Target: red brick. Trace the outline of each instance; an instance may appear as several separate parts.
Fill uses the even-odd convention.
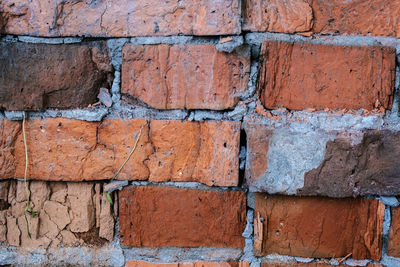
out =
[[[389,256],[398,257],[400,257],[400,207],[392,207],[391,210],[391,223],[389,235],[388,252],[387,252]]]
[[[293,33],[310,32],[321,34],[355,35],[380,36],[392,36],[398,38],[400,37],[400,22],[397,17],[400,12],[400,0],[384,1],[386,0],[355,0],[351,1],[335,0],[328,1],[324,0],[244,0],[244,21],[243,30],[249,31]]]
[[[328,34],[353,35],[391,36],[400,38],[400,22],[399,18],[400,8],[400,0],[394,0],[389,1],[381,0],[355,0],[351,1],[335,0],[328,1],[324,0],[313,0],[312,3],[314,19],[314,24],[313,31],[317,33]]]
[[[380,201],[369,199],[338,199],[307,197],[270,196],[256,193],[255,207],[256,219],[258,214],[265,220],[261,222],[263,231],[261,248],[255,248],[258,257],[273,253],[296,256],[320,258],[329,257],[343,257],[352,252],[352,258],[359,259],[370,258],[379,262],[381,255],[383,218],[384,214],[384,206]]]
[[[49,108],[65,109],[69,108],[86,107],[90,104],[97,102],[97,96],[101,87],[110,88],[113,76],[106,42],[88,42],[88,43],[60,45],[17,43],[0,43],[0,109],[15,110],[41,110]]]
[[[151,186],[145,187],[123,187],[119,195],[119,209],[121,244],[138,247],[166,247],[170,246],[183,247],[210,247],[243,248],[244,244],[244,239],[241,235],[245,227],[246,221],[246,202],[244,193],[239,191],[221,192],[192,189],[183,189],[168,187]]]
[[[29,158],[28,177],[37,180],[56,180],[73,181],[110,179],[128,156],[135,142],[134,134],[138,133],[143,125],[143,130],[136,150],[117,178],[124,180],[148,180],[156,182],[165,181],[192,181],[201,182],[209,185],[234,186],[238,184],[238,162],[240,127],[240,122],[231,122],[225,121],[215,122],[147,121],[143,119],[122,120],[118,119],[111,119],[100,122],[87,122],[78,120],[58,118],[28,120],[26,124],[26,132]],[[0,120],[1,148],[0,159],[3,158],[0,178],[5,179],[16,177],[23,178],[25,166],[25,156],[22,132],[20,128],[20,122],[10,122],[6,120]]]
[[[157,263],[144,261],[134,260],[133,260],[126,262],[125,267],[247,267],[249,266],[248,262],[243,262],[245,261],[239,262],[208,262],[204,261],[192,262],[170,263]]]
[[[0,11],[1,33],[24,35],[45,36],[53,37],[58,36],[103,36],[112,37],[135,36],[155,36],[184,34],[185,35],[216,35],[237,34],[241,32],[240,23],[241,9],[238,1],[232,0],[218,2],[211,0],[165,1],[155,0],[146,1],[133,0],[116,0],[92,2],[88,1],[71,2],[66,0],[56,1],[39,0],[31,2],[23,0],[5,0],[0,2]]]
[[[328,263],[313,262],[307,263],[293,262],[281,263],[265,262],[261,264],[261,267],[295,267],[293,266],[300,267],[321,267],[334,266],[338,266],[336,265],[332,265]],[[368,264],[365,266],[372,267],[384,267],[384,265],[376,264]],[[349,266],[351,265],[346,265],[342,263],[340,266]]]
[[[395,49],[391,47],[376,46],[358,47],[307,44],[307,43],[265,42],[262,46],[261,56],[262,60],[259,81],[259,87],[263,104],[267,109],[274,109],[282,106],[292,110],[300,110],[310,108],[321,110],[326,108],[333,109],[362,109],[372,110],[379,106],[385,109],[391,109],[393,97],[395,70]]]
[[[248,48],[241,48],[232,53],[225,53],[217,51],[215,45],[204,44],[192,45],[132,45],[128,44],[123,47],[122,80],[122,93],[128,94],[157,109],[211,109],[220,110],[233,108],[239,100],[239,94],[247,90],[250,70],[250,52]]]
[[[244,19],[243,30],[250,31],[267,32],[280,32],[287,33],[306,32],[311,30],[313,25],[313,12],[311,7],[307,0],[244,0]]]

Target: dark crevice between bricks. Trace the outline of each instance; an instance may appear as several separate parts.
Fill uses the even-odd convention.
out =
[[[238,183],[238,187],[242,187],[243,184],[245,184],[245,173],[246,165],[245,167],[246,161],[247,142],[247,138],[246,131],[243,129],[241,129],[240,135],[239,154],[239,172]]]

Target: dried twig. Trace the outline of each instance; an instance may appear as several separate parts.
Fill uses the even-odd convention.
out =
[[[338,261],[340,265],[342,262],[343,262],[353,254],[351,253],[348,254],[344,257]]]
[[[146,123],[142,125],[139,131],[138,135],[136,139],[133,147],[128,156],[125,160],[121,166],[117,171],[113,177],[110,182],[117,178],[117,177],[120,173],[123,168],[129,160],[133,154],[137,147],[138,142],[140,138],[142,131],[144,127],[147,123],[146,121]],[[111,197],[110,192],[106,191],[106,194],[105,192],[108,201],[109,201],[112,206],[113,204],[113,202]]]

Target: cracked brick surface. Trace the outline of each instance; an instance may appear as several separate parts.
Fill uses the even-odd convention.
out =
[[[240,122],[221,121],[197,122],[188,122],[160,120],[149,121],[142,119],[123,120],[119,119],[108,119],[101,122],[90,122],[61,118],[29,119],[26,124],[27,141],[29,158],[28,177],[35,180],[70,181],[95,180],[111,179],[130,153],[140,128],[143,128],[137,147],[132,157],[121,172],[118,178],[122,180],[177,181],[197,181],[208,185],[233,186],[238,185],[238,163]],[[20,128],[20,123],[12,123],[1,119],[0,123],[3,127],[2,145],[5,149],[0,155],[3,159],[2,166],[2,179],[17,177],[23,178],[25,166],[25,156],[23,138]]]
[[[123,49],[122,78],[122,93],[130,95],[157,109],[204,109],[221,110],[233,108],[239,100],[240,95],[247,91],[250,71],[250,49],[244,46],[232,53],[225,53],[217,51],[215,45],[205,44],[175,45],[136,45],[126,44]]]
[[[180,34],[189,35],[212,35],[237,34],[241,32],[240,21],[240,13],[241,9],[238,1],[232,0],[217,2],[213,0],[166,1],[152,0],[148,1],[132,0],[117,1],[113,0],[90,2],[92,1],[45,1],[45,0],[30,2],[23,0],[5,0],[0,3],[0,29],[1,33],[42,36],[54,37],[59,36],[101,36],[106,37],[176,35]]]

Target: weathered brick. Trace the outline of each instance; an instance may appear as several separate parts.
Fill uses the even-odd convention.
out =
[[[320,262],[313,262],[307,263],[293,262],[281,263],[269,262],[265,262],[261,264],[261,267],[295,267],[293,266],[300,267],[319,267],[338,266],[336,265],[332,265],[328,263]],[[370,267],[384,267],[384,265],[376,264],[368,264],[365,266]],[[342,263],[339,265],[344,266],[354,266],[352,265],[347,265]]]
[[[151,186],[145,187],[131,187],[123,187],[119,195],[119,211],[121,240],[122,244],[139,247],[162,247],[166,246],[189,247],[199,247],[206,246],[211,247],[244,248],[244,239],[241,235],[245,227],[246,215],[246,202],[244,193],[239,191],[221,192],[192,189],[183,189],[168,187]]]
[[[387,252],[389,256],[398,257],[400,257],[400,207],[392,207],[391,210],[391,223],[389,235],[388,252]]]
[[[355,35],[390,36],[400,38],[400,22],[398,18],[400,11],[400,0],[387,1],[383,0],[361,0],[349,1],[335,0],[331,1],[319,0],[313,0],[312,3],[314,22],[313,31],[317,33],[328,34]]]
[[[286,128],[277,129],[267,125],[260,124],[256,122],[246,122],[245,127],[247,142],[247,151],[245,177],[251,191],[308,196],[351,197],[373,195],[400,195],[400,166],[398,162],[400,155],[400,132],[385,130],[366,130],[358,132],[327,132],[315,131],[307,133],[294,131]]]
[[[149,1],[129,0],[113,0],[93,2],[87,1],[73,2],[65,0],[51,2],[43,0],[28,2],[21,0],[5,0],[0,3],[0,33],[54,37],[59,36],[105,36],[109,37],[179,35],[177,34],[192,35],[214,35],[237,34],[241,32],[240,25],[241,8],[238,1],[232,0],[218,2],[211,0],[167,1],[153,0]]]
[[[133,45],[129,44],[124,46],[123,51],[122,78],[122,92],[131,95],[156,109],[212,109],[221,110],[235,107],[239,99],[239,94],[247,90],[250,70],[250,50],[246,47],[238,49],[233,53],[225,53],[217,51],[214,45],[205,44],[179,45]]]
[[[380,201],[369,199],[337,199],[310,197],[274,196],[257,193],[255,199],[256,222],[258,214],[265,220],[256,224],[262,224],[262,246],[255,249],[258,256],[274,253],[296,256],[311,257],[343,257],[352,252],[352,258],[359,259],[369,258],[378,261],[381,256],[383,220],[384,216],[384,206]]]
[[[26,133],[29,159],[28,174],[29,179],[64,181],[101,180],[111,179],[115,173],[128,156],[135,142],[135,135],[143,127],[138,145],[132,157],[121,172],[118,178],[123,180],[178,181],[192,181],[201,182],[209,185],[234,186],[238,184],[238,162],[240,127],[240,122],[220,121],[216,122],[147,121],[143,119],[122,120],[118,119],[109,119],[102,122],[87,122],[78,120],[59,118],[38,119],[38,118],[26,121]],[[3,149],[0,153],[0,159],[4,157],[0,179],[15,178],[23,178],[25,167],[25,153],[20,123],[0,120],[1,137]]]
[[[112,69],[107,47],[105,42],[90,42],[78,44],[58,45],[17,43],[0,43],[0,109],[15,110],[41,110],[49,108],[56,108],[60,109],[84,107],[97,101],[97,95],[101,87],[110,88],[112,80]]]
[[[300,110],[310,108],[321,110],[326,108],[333,109],[364,109],[371,110],[381,107],[385,109],[391,109],[393,97],[395,70],[395,51],[394,47],[374,46],[368,46],[364,47],[323,45],[300,43],[276,42],[263,42],[261,54],[262,67],[261,67],[258,86],[261,91],[261,101],[267,109],[274,109],[281,106],[293,110]]]
[[[249,263],[244,261],[240,262],[210,262],[202,261],[192,262],[170,263],[157,263],[144,261],[136,260],[131,260],[131,261],[126,262],[125,267],[248,267]]]
[[[389,1],[381,0],[359,0],[351,1],[335,0],[331,1],[321,0],[269,0],[265,1],[261,0],[244,0],[244,22],[243,29],[248,31],[293,33],[300,32],[311,32],[321,34],[327,34],[381,36],[392,36],[398,38],[400,37],[400,23],[398,19],[398,15],[400,11],[400,0]]]
[[[266,0],[268,1],[260,0],[244,0],[244,19],[243,30],[250,31],[267,32],[280,32],[287,33],[306,32],[311,30],[313,25],[313,11],[308,0]]]

